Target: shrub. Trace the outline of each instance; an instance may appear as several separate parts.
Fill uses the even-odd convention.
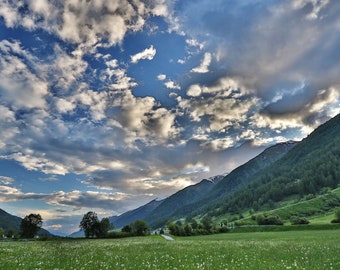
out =
[[[304,217],[292,216],[290,219],[291,224],[294,225],[298,225],[307,224],[311,223],[307,220],[308,219]]]
[[[334,212],[335,216],[335,219],[332,220],[331,223],[340,223],[340,207],[336,207],[338,208],[335,208],[335,214]]]
[[[256,218],[256,222],[257,220],[258,225],[283,225],[283,223],[280,218],[279,216],[271,214],[272,215],[268,215],[264,214],[265,215],[258,215]]]

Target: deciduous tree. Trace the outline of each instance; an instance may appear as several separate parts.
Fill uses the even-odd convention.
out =
[[[40,229],[43,223],[42,218],[40,215],[41,214],[31,214],[22,219],[20,227],[21,233],[21,237],[26,238],[33,238]]]

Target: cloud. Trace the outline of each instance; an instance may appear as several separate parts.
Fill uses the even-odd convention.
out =
[[[159,74],[157,77],[158,80],[162,81],[166,79],[166,75],[164,74]]]
[[[5,185],[9,185],[13,183],[14,179],[10,177],[6,176],[0,176],[0,184]]]
[[[181,90],[181,89],[180,85],[175,82],[171,80],[168,81],[164,83],[164,84],[166,88],[170,89]]]
[[[200,73],[205,73],[209,72],[209,66],[212,60],[212,56],[210,52],[209,54],[208,52],[204,54],[204,57],[201,62],[199,66],[192,69],[191,72]]]
[[[247,91],[244,91],[242,87],[237,84],[236,81],[230,78],[223,78],[211,85],[203,85],[195,84],[188,87],[187,94],[191,99],[184,99],[178,96],[177,100],[180,108],[189,114],[192,121],[199,122],[204,125],[204,120],[207,119],[209,124],[209,129],[212,131],[224,132],[231,127],[238,128],[246,122],[248,114],[252,114],[251,109],[256,106],[258,100],[255,98],[247,95]],[[204,98],[200,97],[204,94]]]
[[[271,1],[264,3],[260,1],[250,1],[242,2],[238,1],[218,2],[213,5],[208,0],[188,1],[174,12],[177,19],[178,32],[183,31],[190,37],[188,44],[204,43],[204,49],[210,52],[210,59],[216,56],[216,62],[208,61],[209,57],[204,57],[198,70],[209,71],[210,75],[201,80],[192,81],[187,88],[187,96],[196,99],[211,91],[228,94],[221,86],[226,82],[226,78],[233,78],[229,83],[232,90],[238,85],[243,91],[252,96],[258,101],[256,110],[265,112],[268,121],[267,127],[276,127],[276,132],[281,128],[286,131],[291,130],[291,136],[296,136],[297,129],[303,131],[301,137],[339,111],[338,98],[332,89],[339,84],[339,55],[337,51],[340,41],[337,35],[338,29],[337,13],[340,9],[339,4],[334,1],[299,0],[279,2]],[[333,96],[333,102],[329,101],[329,109],[319,100],[318,112],[313,111],[314,104],[318,99],[320,91],[325,91],[323,96]],[[204,80],[215,83],[216,87],[206,87]],[[263,112],[254,116],[260,122],[263,116]],[[195,115],[207,115],[198,112],[190,114],[195,120]]]
[[[48,32],[56,34],[60,38],[65,41],[80,45],[79,52],[92,50],[94,46],[101,46],[106,47],[120,44],[128,31],[138,32],[142,30],[147,18],[151,16],[168,16],[168,9],[166,3],[162,1],[152,0],[147,3],[137,0],[132,3],[126,0],[122,0],[113,2],[108,0],[93,1],[78,1],[68,0],[61,2],[51,2],[39,0],[40,1],[29,1],[26,6],[28,12],[22,12],[22,2],[3,2],[0,14],[4,19],[6,26],[10,28],[22,26],[29,30],[43,29]]]
[[[185,93],[189,96],[194,97],[200,96],[202,92],[201,86],[198,84],[193,84],[192,86],[191,84],[187,90],[187,93]]]
[[[27,52],[23,50],[18,42],[10,42],[6,40],[0,41],[0,50],[1,54],[0,59],[0,91],[3,101],[6,102],[17,109],[45,108],[47,106],[45,98],[48,94],[48,84],[44,79],[37,76],[35,72],[30,69],[36,66],[29,63],[35,60],[39,63],[38,59],[29,58]]]
[[[118,192],[112,193],[99,192],[89,191],[83,191],[75,190],[68,192],[60,191],[53,193],[48,194],[29,192],[27,193],[23,192],[19,189],[5,185],[0,185],[0,202],[26,201],[27,200],[42,200],[46,202],[51,205],[62,206],[67,206],[83,208],[96,208],[113,210],[114,209],[118,209],[122,207],[125,201],[131,200],[137,196],[135,196]]]
[[[155,49],[152,44],[151,46],[143,51],[131,56],[131,62],[133,63],[137,63],[141,60],[146,60],[144,59],[151,60],[152,60],[156,54],[156,49]]]
[[[119,108],[120,114],[118,121],[126,131],[126,142],[131,141],[135,141],[136,139],[140,139],[151,144],[157,144],[161,142],[165,142],[176,137],[179,134],[180,130],[175,124],[176,114],[159,106],[153,97],[143,97],[145,98],[135,97],[130,91],[126,91],[121,95],[115,97],[112,106]]]

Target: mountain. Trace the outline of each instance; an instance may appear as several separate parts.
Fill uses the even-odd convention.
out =
[[[80,230],[80,231],[75,232],[67,236],[67,237],[74,238],[84,238],[85,236],[85,235],[84,231]]]
[[[167,198],[163,200],[161,204],[157,207],[145,218],[148,223],[153,227],[157,227],[163,225],[174,212],[186,205],[194,202],[201,198],[211,190],[218,182],[226,176],[224,175],[218,175],[207,179],[204,179],[200,182],[194,185],[189,186],[179,191]]]
[[[340,115],[337,116],[320,126],[308,136],[275,162],[255,174],[252,181],[242,189],[235,192],[232,196],[213,205],[211,203],[208,213],[213,216],[219,216],[228,213],[240,213],[248,209],[256,210],[263,209],[270,209],[280,202],[294,196],[300,198],[317,195],[328,189],[332,190],[336,188],[340,185]]]
[[[174,212],[171,218],[175,219],[189,215],[192,216],[209,211],[216,208],[223,201],[227,200],[233,193],[246,187],[254,179],[254,175],[260,171],[274,163],[297,145],[299,143],[292,141],[287,141],[289,142],[280,143],[270,147],[265,150],[257,156],[235,169],[221,180],[208,192],[198,200],[186,205]]]
[[[289,142],[281,143],[268,148],[256,157],[234,170],[229,174],[219,175],[203,180],[197,184],[189,186],[181,190],[161,201],[154,200],[149,203],[134,210],[129,211],[119,216],[114,216],[109,218],[116,228],[120,228],[138,219],[145,219],[152,228],[156,228],[164,225],[169,219],[173,219],[179,217],[184,217],[188,214],[199,211],[209,211],[204,206],[217,202],[226,196],[243,187],[251,180],[253,175],[260,170],[271,164],[280,158],[298,143],[289,140]]]
[[[2,228],[6,231],[10,229],[11,229],[15,231],[19,231],[21,220],[22,219],[18,217],[10,214],[1,209],[0,210],[0,228]]]
[[[335,189],[340,183],[340,114],[319,127],[279,160],[264,170],[258,173],[254,179],[253,183],[226,203],[223,208],[231,210],[237,206],[239,208],[251,207],[255,208],[263,206],[269,202],[277,202],[294,195],[301,197],[310,194],[316,194],[324,188]]]
[[[0,228],[3,228],[5,231],[10,230],[10,229],[16,231],[14,232],[18,232],[20,231],[20,227],[21,221],[22,219],[16,216],[12,215],[1,209],[0,210]],[[46,230],[42,228],[38,231],[38,235],[45,236],[52,236],[52,234]]]
[[[164,201],[162,200],[156,200],[156,199],[136,209],[129,211],[118,216],[113,216],[109,218],[110,222],[113,223],[115,228],[121,228],[126,225],[128,225],[137,220],[141,219],[143,220],[155,209]]]

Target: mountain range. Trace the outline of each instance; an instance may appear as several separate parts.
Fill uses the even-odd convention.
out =
[[[260,170],[272,164],[280,158],[298,143],[290,140],[290,142],[280,143],[270,147],[254,158],[231,172],[205,179],[194,185],[189,186],[162,200],[154,200],[134,210],[129,211],[119,216],[114,216],[109,218],[117,229],[122,227],[138,219],[144,219],[153,228],[161,227],[169,220],[184,217],[199,209],[203,209],[209,210],[208,206],[218,202],[238,190],[243,188],[248,183],[252,180],[253,175]],[[79,233],[75,235],[80,236]]]
[[[247,209],[254,212],[274,208],[275,204],[292,196],[302,198],[310,194],[317,194],[326,188],[335,189],[340,183],[340,114],[319,127],[308,136],[300,142],[290,141],[281,143],[271,146],[255,157],[228,174],[210,179],[204,179],[199,183],[186,188],[161,201],[154,201],[120,216],[111,218],[111,222],[116,222],[120,228],[124,223],[124,217],[129,217],[125,224],[136,219],[145,219],[152,228],[162,227],[169,220],[175,220],[183,218],[201,217],[207,214],[213,217],[236,214],[240,214]]]

